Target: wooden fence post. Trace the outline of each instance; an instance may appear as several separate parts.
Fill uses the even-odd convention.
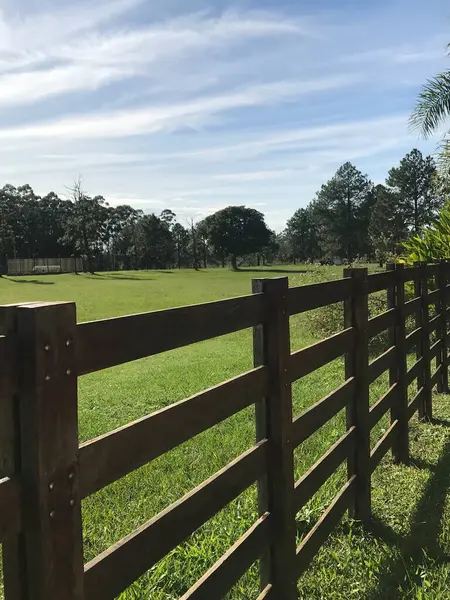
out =
[[[350,512],[355,519],[366,520],[371,516],[371,491],[369,397],[368,362],[368,304],[367,283],[368,273],[367,268],[344,269],[344,277],[350,277],[353,281],[352,297],[344,303],[344,327],[354,327],[355,333],[353,351],[345,356],[345,364],[346,378],[354,377],[356,385],[353,401],[347,408],[347,427],[356,426],[356,449],[354,461],[349,461],[349,477],[356,473],[355,505]]]
[[[444,260],[439,262],[437,282],[440,291],[438,308],[440,315],[440,320],[438,330],[438,337],[441,342],[441,347],[437,357],[437,366],[441,365],[441,375],[438,384],[438,392],[448,394],[449,392],[448,369],[449,365],[448,356],[447,331],[448,326],[447,309],[448,295],[446,287],[448,280],[448,262]]]
[[[5,336],[11,340],[7,347],[6,355],[0,354],[0,478],[12,476],[20,471],[20,426],[17,396],[17,372],[15,368],[16,354],[14,344],[15,337],[17,306],[11,305],[9,306],[0,306],[0,334]],[[28,598],[26,579],[25,549],[23,535],[19,535],[4,542],[2,546],[3,577],[5,598],[9,600],[24,600]]]
[[[269,372],[269,393],[265,399],[256,403],[256,431],[258,440],[267,438],[269,442],[267,476],[258,483],[258,497],[260,514],[270,511],[273,526],[274,538],[268,554],[261,559],[261,590],[271,583],[274,597],[286,600],[296,600],[297,593],[295,561],[296,557],[296,528],[293,495],[294,490],[293,449],[291,443],[292,417],[292,390],[288,375],[290,352],[290,341],[289,318],[287,310],[288,278],[254,279],[252,283],[252,293],[263,293],[266,297],[268,319],[266,323],[254,328],[254,366],[267,365]]]
[[[397,432],[392,449],[394,461],[400,463],[409,464],[408,392],[406,382],[407,360],[405,342],[405,297],[404,264],[388,263],[385,269],[395,272],[395,285],[388,289],[388,309],[395,309],[394,327],[389,329],[390,337],[390,346],[394,345],[396,349],[396,355],[395,366],[389,371],[390,385],[396,384],[397,390],[393,407],[391,411],[391,423],[397,420]]]
[[[419,406],[419,419],[423,420],[432,418],[432,396],[431,385],[430,352],[429,315],[428,292],[428,275],[426,262],[419,262],[414,264],[420,268],[420,276],[415,282],[415,294],[420,296],[421,300],[420,305],[420,315],[418,324],[422,329],[420,346],[418,348],[417,358],[423,358],[423,366],[421,375],[418,378],[418,390],[421,386],[424,389],[423,400]]]
[[[27,574],[30,600],[83,600],[83,569],[81,511],[78,465],[77,386],[74,343],[76,330],[75,303],[36,303],[17,307],[17,330],[19,350],[19,396],[21,419],[22,480],[24,492],[26,523],[25,543],[27,562]]]

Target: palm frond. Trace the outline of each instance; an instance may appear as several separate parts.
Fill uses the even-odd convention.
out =
[[[410,125],[414,128],[419,129],[424,137],[431,135],[436,129],[450,114],[450,70],[438,75],[427,82],[419,96],[418,102],[410,118]]]

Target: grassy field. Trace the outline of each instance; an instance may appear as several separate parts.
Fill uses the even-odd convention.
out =
[[[450,451],[450,410],[446,397],[435,396],[437,422],[430,424],[411,423],[412,466],[394,466],[388,455],[374,474],[373,498],[375,519],[369,531],[345,519],[298,583],[301,599],[379,598],[450,598],[447,560],[450,549],[450,508],[447,490],[450,479],[447,456]],[[229,297],[250,293],[252,277],[288,276],[293,286],[342,277],[341,267],[304,267],[286,269],[226,270],[107,273],[95,275],[40,276],[0,279],[0,304],[31,300],[76,300],[79,322]],[[80,378],[79,389],[79,421],[80,441],[85,441],[240,373],[252,367],[251,331],[243,331]],[[159,512],[254,443],[254,409],[247,409],[87,499],[83,504],[85,560],[89,560]],[[179,598],[220,555],[247,529],[257,516],[255,488],[251,488],[194,534],[121,596],[121,600],[142,599],[168,600]],[[343,362],[339,359],[293,385],[295,415],[343,382]],[[295,452],[296,477],[300,477],[345,431],[344,415],[339,414]],[[305,534],[314,524],[345,479],[345,474],[341,469],[298,515],[299,538]],[[318,338],[313,326],[324,313],[299,316],[291,319],[292,350],[299,349]],[[230,593],[229,599],[249,600],[257,596],[257,564]],[[371,396],[373,402],[388,388],[383,376],[372,385]],[[373,433],[374,442],[388,424],[384,418]]]

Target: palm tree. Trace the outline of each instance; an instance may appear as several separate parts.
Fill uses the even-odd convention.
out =
[[[431,135],[450,115],[450,70],[439,74],[426,82],[419,96],[418,101],[410,119],[411,125],[419,130],[425,138]],[[448,47],[448,54],[450,57],[450,43]]]

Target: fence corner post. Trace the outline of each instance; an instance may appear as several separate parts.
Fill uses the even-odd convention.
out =
[[[17,330],[19,353],[19,388],[18,395],[20,404],[22,475],[27,522],[25,542],[30,600],[83,600],[83,563],[81,517],[81,505],[79,489],[77,405],[77,378],[75,358],[76,316],[75,303],[36,303],[17,307]]]
[[[252,279],[252,293],[263,293],[267,304],[267,321],[263,324],[255,327],[253,337],[255,366],[266,365],[269,372],[269,393],[265,399],[256,403],[256,431],[257,439],[268,439],[269,445],[267,472],[266,477],[258,482],[258,501],[260,514],[270,511],[274,535],[268,552],[260,560],[261,590],[271,583],[274,597],[286,600],[297,600],[296,571],[296,525],[293,498],[294,488],[293,451],[291,440],[292,422],[292,389],[289,377],[290,342],[289,317],[287,309],[288,277],[270,279]]]
[[[371,515],[371,486],[370,453],[369,391],[368,366],[368,294],[367,290],[368,278],[368,268],[349,268],[344,270],[344,277],[350,277],[353,283],[351,297],[344,304],[344,327],[354,327],[355,333],[353,351],[345,355],[345,364],[346,378],[355,377],[355,391],[353,401],[347,406],[347,427],[356,426],[356,437],[355,456],[353,461],[349,461],[349,476],[356,474],[356,480],[355,503],[350,515],[354,518],[363,521],[369,519]]]
[[[448,270],[449,264],[447,260],[442,260],[439,262],[438,273],[438,287],[440,291],[439,296],[439,309],[440,313],[439,336],[441,342],[441,346],[439,354],[439,363],[441,366],[441,375],[438,384],[438,390],[440,393],[449,394],[450,392],[449,388],[448,369],[449,367],[447,331],[448,327],[447,305],[448,297],[447,285],[448,281]]]
[[[408,464],[409,460],[408,396],[408,391],[406,382],[407,360],[405,340],[405,297],[404,264],[398,263],[387,263],[386,270],[395,272],[395,285],[388,290],[388,309],[395,309],[394,324],[389,345],[395,345],[396,355],[395,367],[390,370],[390,385],[396,385],[397,389],[393,406],[391,410],[391,424],[397,421],[397,434],[394,440],[392,450],[394,462]]]

